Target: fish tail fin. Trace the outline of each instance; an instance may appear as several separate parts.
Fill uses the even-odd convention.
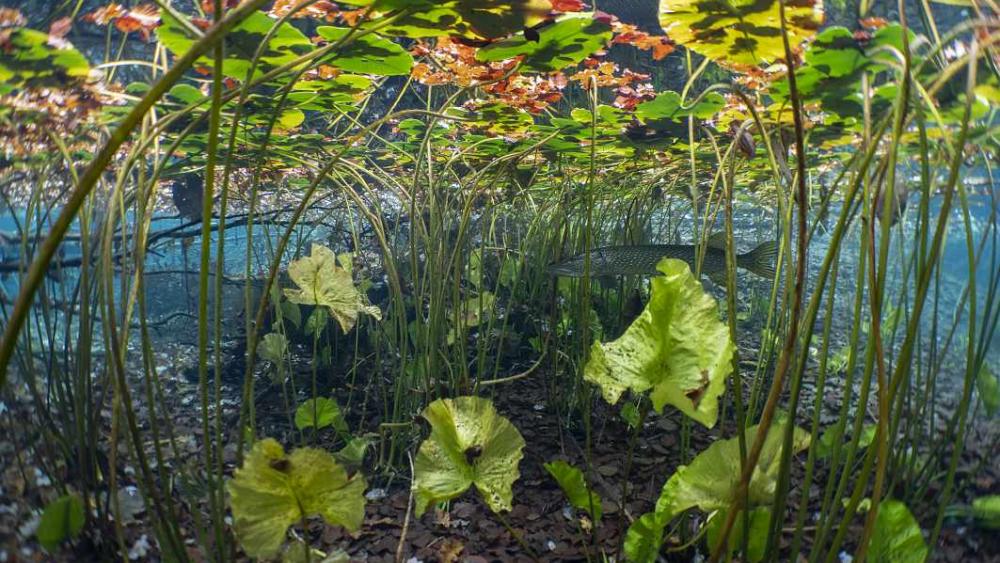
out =
[[[775,264],[778,252],[778,245],[776,241],[766,241],[747,253],[737,257],[737,263],[740,267],[745,269],[758,276],[769,279],[773,279],[776,273]]]

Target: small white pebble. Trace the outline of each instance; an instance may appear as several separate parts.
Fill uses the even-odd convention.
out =
[[[374,501],[384,499],[387,495],[387,491],[383,488],[374,488],[365,493],[365,498],[370,501]]]
[[[43,472],[38,468],[34,469],[36,485],[40,487],[46,487],[51,485],[51,481],[49,477]]]
[[[842,551],[838,553],[839,562],[844,563],[851,563],[853,560],[853,556],[845,551]]]
[[[151,547],[150,543],[146,534],[142,534],[129,550],[128,556],[130,560],[136,560],[146,557]]]
[[[549,551],[554,551],[556,548],[556,544],[553,540],[548,540],[546,544],[546,548],[547,547]]]

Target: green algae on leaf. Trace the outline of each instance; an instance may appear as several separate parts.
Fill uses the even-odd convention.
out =
[[[431,434],[421,445],[414,461],[414,478],[413,485],[416,516],[420,516],[433,504],[457,497],[474,484],[492,511],[497,512],[511,509],[512,485],[520,477],[518,466],[523,454],[524,440],[515,426],[498,413],[490,400],[473,396],[465,396],[452,399],[439,399],[427,406],[421,415],[431,424]]]
[[[604,399],[614,405],[626,388],[638,394],[649,390],[654,408],[660,413],[666,404],[672,405],[707,427],[713,427],[718,417],[718,399],[725,389],[725,379],[731,373],[733,348],[727,326],[718,319],[718,309],[715,300],[706,294],[686,263],[675,259],[663,259],[656,268],[664,275],[651,279],[651,297],[645,309],[620,338],[610,343],[594,342],[590,359],[584,369],[584,379],[600,386]]]
[[[780,25],[779,0],[660,0],[660,24],[667,35],[676,42],[716,62],[736,66],[755,66],[776,61],[785,57]],[[822,0],[800,0],[786,3],[785,10],[789,43],[793,49],[814,35],[823,21]]]
[[[870,544],[870,560],[874,563],[923,563],[927,559],[928,549],[918,524],[908,508],[903,502],[892,499],[885,499],[880,504]]]
[[[572,506],[579,510],[587,512],[596,521],[600,521],[602,513],[600,497],[589,488],[581,470],[561,460],[558,460],[544,464],[545,469],[557,482]]]
[[[61,86],[86,78],[91,70],[86,58],[77,50],[68,45],[60,46],[51,42],[49,34],[40,31],[24,28],[5,29],[0,36],[0,51],[3,55],[0,59],[0,93],[11,88],[28,87]]]
[[[626,555],[630,561],[653,561],[660,548],[664,528],[675,517],[687,509],[696,508],[704,512],[729,509],[739,482],[741,471],[741,462],[738,437],[717,441],[696,456],[689,465],[681,465],[664,485],[654,511],[645,515],[630,526],[626,539]],[[757,465],[752,475],[748,490],[748,501],[751,508],[769,504],[773,499],[776,489],[785,432],[789,422],[786,415],[779,415],[768,430]],[[808,447],[810,440],[808,432],[796,427],[793,431],[793,452],[798,452]],[[755,425],[745,431],[746,443],[752,443],[759,428]]]
[[[498,61],[519,56],[523,56],[519,69],[523,71],[546,72],[553,72],[569,66],[578,64],[594,53],[604,48],[612,36],[611,26],[607,23],[594,18],[592,14],[574,14],[538,31],[537,41],[529,38],[522,33],[486,46],[477,53],[477,60],[485,62]]]
[[[281,445],[273,439],[265,439],[255,443],[244,463],[227,486],[230,496],[236,534],[243,548],[250,557],[266,558],[278,555],[285,540],[287,528],[305,518],[318,515],[331,524],[340,525],[351,531],[357,530],[363,521],[365,479],[358,473],[350,477],[328,452],[313,448],[300,448],[287,455]]]
[[[38,525],[37,536],[40,544],[47,550],[54,550],[62,542],[79,534],[85,524],[85,518],[83,501],[75,494],[68,494],[55,499],[45,507]]]
[[[350,273],[336,264],[336,256],[330,249],[313,243],[310,256],[295,260],[289,264],[288,273],[299,289],[284,289],[285,295],[292,303],[324,306],[338,322],[345,333],[352,329],[360,313],[366,313],[381,321],[381,313],[378,307],[369,305],[364,297],[356,288]]]

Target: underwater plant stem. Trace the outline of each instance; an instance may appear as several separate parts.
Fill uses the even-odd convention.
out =
[[[797,257],[792,300],[792,308],[785,342],[775,370],[774,377],[753,444],[747,455],[732,501],[732,507],[728,512],[716,544],[712,550],[708,563],[717,563],[724,552],[738,512],[742,509],[748,494],[750,480],[762,452],[766,436],[772,423],[797,340],[804,292],[807,255],[807,238],[808,232],[806,218],[808,211],[804,138],[804,126],[795,78],[794,59],[787,34],[785,12],[785,0],[779,0],[779,9],[782,39],[789,68],[787,76],[794,122],[797,175],[796,180],[796,201],[799,207],[797,215]]]
[[[149,110],[184,74],[195,62],[218,42],[231,29],[270,0],[247,0],[228,13],[226,17],[207,30],[202,38],[195,42],[187,52],[164,74],[136,104],[100,149],[74,188],[24,277],[15,304],[0,341],[0,388],[5,388],[9,372],[8,368],[21,330],[26,319],[35,295],[43,282],[50,263],[84,202],[123,143],[127,140]]]

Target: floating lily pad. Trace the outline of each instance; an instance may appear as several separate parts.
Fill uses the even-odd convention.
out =
[[[362,74],[389,76],[409,74],[413,61],[412,56],[398,44],[374,34],[369,34],[357,38],[341,48],[337,49],[333,56],[323,60],[328,64],[347,71]],[[331,42],[339,41],[350,33],[350,29],[327,26],[319,26],[316,31],[319,36]]]
[[[734,65],[755,66],[785,58],[780,22],[780,0],[660,0],[660,24],[667,35],[678,43],[717,62]],[[822,1],[818,0],[803,0],[785,3],[785,11],[789,43],[793,49],[814,35],[823,21]]]
[[[48,34],[40,31],[24,28],[13,28],[4,31],[0,38],[0,82],[0,86],[11,87],[22,87],[65,86],[87,77],[90,69],[87,59],[78,51],[67,44],[63,46],[54,46],[50,43]]]
[[[604,48],[612,36],[611,27],[608,23],[594,18],[592,14],[574,14],[540,30],[537,38],[528,38],[522,33],[501,41],[486,46],[477,52],[477,59],[481,61],[496,61],[523,56],[520,70],[525,71],[548,72],[556,71],[579,63],[597,51]]]
[[[460,36],[479,39],[495,39],[534,25],[544,19],[552,8],[549,0],[347,0],[340,3],[361,6],[371,5],[378,11],[385,12],[385,19],[393,19],[388,26],[379,21],[379,29],[381,33],[415,38],[449,36]]]
[[[647,122],[665,119],[675,121],[692,116],[702,119],[708,119],[716,115],[725,106],[725,100],[720,94],[712,92],[708,94],[694,104],[687,106],[682,104],[680,94],[672,91],[667,91],[658,95],[652,100],[641,103],[636,107],[635,114],[642,121]]]

